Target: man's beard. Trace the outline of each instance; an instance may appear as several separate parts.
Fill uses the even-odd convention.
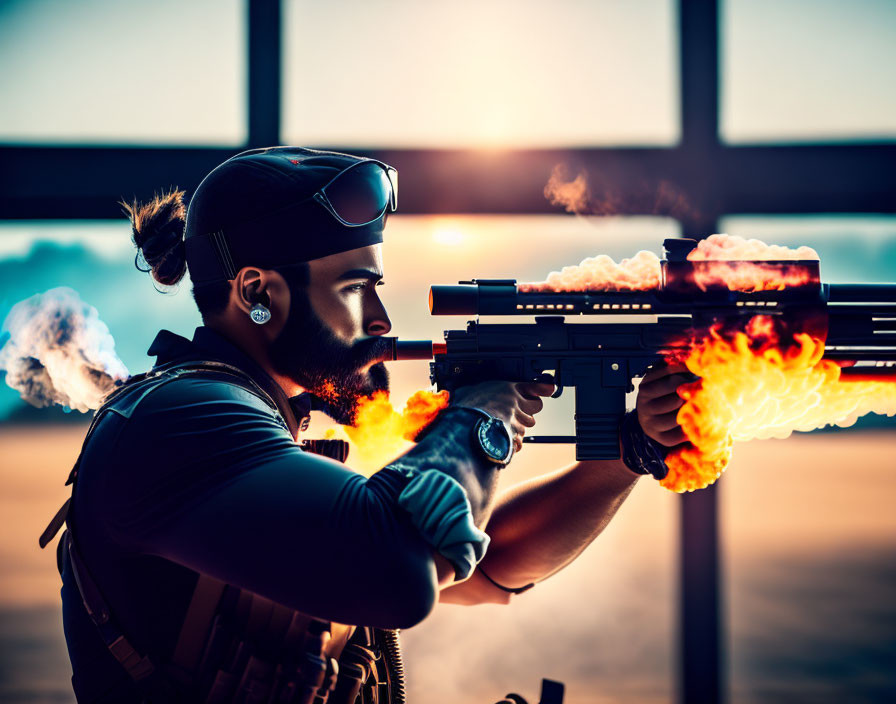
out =
[[[350,345],[338,339],[312,309],[304,290],[291,291],[292,303],[290,313],[282,331],[271,346],[271,360],[277,372],[291,379],[322,400],[326,406],[322,410],[337,422],[344,425],[353,425],[355,413],[359,399],[380,390],[389,391],[389,375],[383,362],[371,363],[385,358],[390,350],[390,342],[375,336]]]

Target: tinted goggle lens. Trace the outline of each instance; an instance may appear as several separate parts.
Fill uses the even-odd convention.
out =
[[[346,223],[352,225],[363,225],[375,221],[389,209],[393,212],[397,207],[397,170],[390,168],[386,168],[375,162],[364,162],[347,170],[322,190],[334,212]]]

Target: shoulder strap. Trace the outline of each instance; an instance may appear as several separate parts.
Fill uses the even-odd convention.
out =
[[[72,498],[68,498],[54,516],[39,538],[39,546],[43,550],[55,537],[67,518]]]

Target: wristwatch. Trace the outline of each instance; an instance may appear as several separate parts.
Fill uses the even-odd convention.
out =
[[[514,448],[512,434],[503,421],[478,408],[463,407],[473,411],[481,416],[477,421],[473,429],[471,440],[473,446],[489,461],[503,468],[508,464],[513,454]]]

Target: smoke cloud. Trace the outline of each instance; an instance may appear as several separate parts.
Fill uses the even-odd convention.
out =
[[[558,164],[554,168],[544,189],[544,195],[552,205],[561,205],[567,212],[579,214],[586,214],[590,212],[589,203],[590,199],[587,172],[583,169],[571,180],[570,175],[570,167],[566,164]]]
[[[801,246],[795,249],[780,245],[771,245],[757,239],[746,239],[741,237],[724,234],[715,234],[700,241],[695,249],[688,253],[687,257],[688,261],[733,261],[737,260],[760,261],[820,260],[819,254],[809,246]]]
[[[694,281],[703,291],[715,286],[725,287],[735,291],[752,291],[779,290],[808,283],[809,272],[804,268],[796,266],[789,268],[762,266],[763,261],[816,261],[820,258],[814,249],[803,245],[794,250],[785,246],[767,244],[759,240],[721,234],[714,234],[700,242],[687,256],[688,261],[717,263],[717,266],[704,266],[694,271]],[[519,284],[522,292],[634,291],[659,288],[662,276],[661,259],[650,251],[640,251],[635,256],[616,262],[606,254],[587,258],[577,265],[563,267],[561,271],[550,272],[545,281]],[[736,263],[736,266],[722,266],[725,262]]]
[[[660,285],[661,275],[661,259],[654,253],[642,250],[633,257],[624,259],[617,264],[609,255],[599,255],[587,258],[578,265],[565,267],[560,271],[551,272],[545,281],[541,282],[520,284],[519,289],[523,292],[548,291],[558,292],[581,291],[629,291],[655,289]]]
[[[119,383],[128,377],[128,371],[115,352],[113,338],[94,307],[81,300],[77,292],[67,287],[57,287],[19,302],[13,306],[3,323],[0,341],[7,340],[0,350],[0,368],[6,372],[6,383],[18,392],[25,401],[37,408],[56,404],[83,412],[98,408],[107,394]]]
[[[690,203],[683,190],[675,184],[667,180],[645,180],[627,188],[624,193],[618,186],[599,174],[591,173],[586,168],[579,168],[573,177],[573,168],[565,161],[554,166],[544,190],[544,195],[552,205],[562,206],[567,212],[583,215],[608,216],[630,214],[665,216],[680,219],[699,219],[699,213]]]

